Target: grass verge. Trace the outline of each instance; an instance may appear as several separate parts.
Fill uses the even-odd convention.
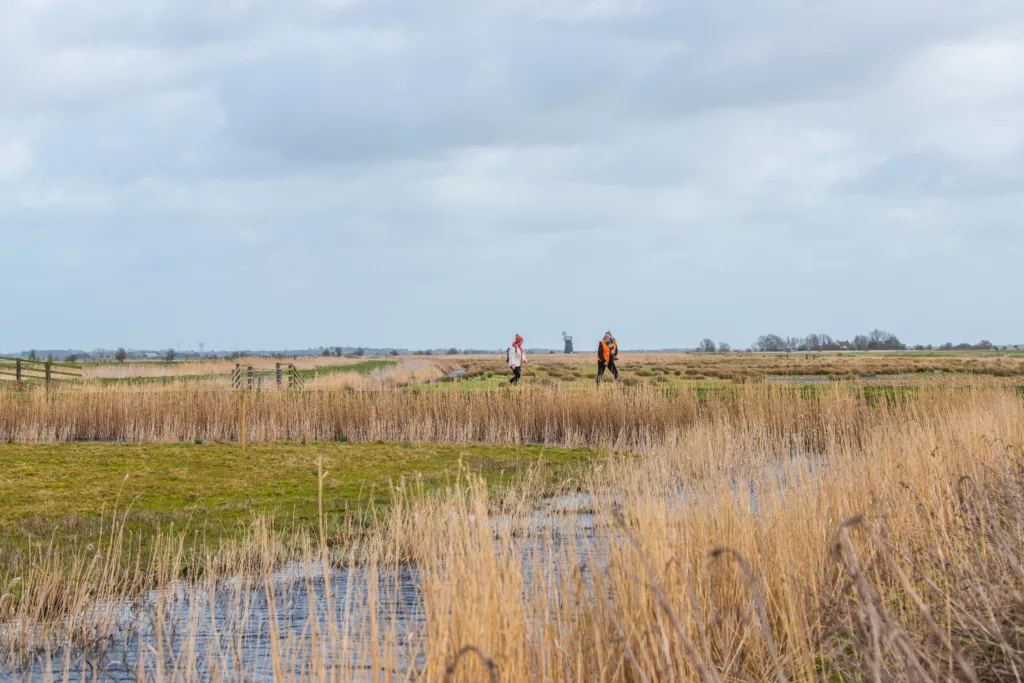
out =
[[[213,539],[233,535],[258,514],[289,521],[289,525],[313,527],[317,518],[317,467],[321,458],[325,472],[324,506],[336,533],[373,506],[379,511],[390,504],[393,483],[418,481],[427,494],[444,489],[462,470],[480,474],[497,493],[516,482],[529,466],[539,473],[546,487],[573,476],[573,472],[600,457],[599,452],[585,449],[373,443],[320,443],[307,445],[291,444],[255,445],[244,451],[231,444],[122,444],[0,445],[0,536],[9,548],[23,546],[30,538],[88,542],[96,534],[102,516],[117,506],[128,511],[128,528],[140,534],[187,524],[194,534]]]

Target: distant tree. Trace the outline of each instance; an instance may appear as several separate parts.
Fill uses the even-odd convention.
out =
[[[732,352],[731,345],[725,342],[718,342],[718,352],[723,353],[727,353]]]
[[[72,353],[67,356],[66,361],[72,363],[73,363],[77,362],[78,358],[77,354]]]
[[[786,340],[778,335],[772,334],[760,336],[754,346],[755,350],[763,352],[781,352],[789,350]]]
[[[994,347],[991,341],[987,340],[983,340],[974,346],[977,350],[992,350]]]
[[[869,349],[896,350],[900,350],[906,347],[896,335],[883,330],[875,329],[869,335]]]
[[[904,346],[897,336],[883,330],[876,329],[871,331],[868,337],[868,348],[871,350],[898,350],[904,348]]]
[[[177,355],[173,348],[169,348],[165,355],[165,360],[171,362],[169,361],[174,361]]]
[[[940,350],[948,351],[953,349],[954,345],[950,342],[947,342],[940,346]]]
[[[325,357],[330,356],[331,352],[329,348],[325,348],[322,353],[321,355]]]
[[[51,362],[52,363],[54,361],[54,357],[52,353],[53,352],[49,352],[47,358],[47,362]]]
[[[822,338],[818,334],[812,333],[807,336],[804,343],[806,347],[806,350],[813,351],[818,351],[822,350]]]
[[[119,362],[124,362],[127,357],[127,350],[123,347],[119,347],[116,351],[114,355],[115,360]]]
[[[871,342],[869,338],[863,335],[857,335],[853,341],[853,345],[857,350],[861,351],[865,351],[869,349]]]
[[[422,351],[423,355],[425,355],[429,356],[433,355],[433,350],[429,349]]]
[[[32,349],[29,353],[28,356],[28,360],[34,361],[37,360],[37,354],[36,350]]]
[[[448,349],[447,348],[446,355],[458,355],[459,352],[457,348],[453,347],[452,347]]]
[[[393,356],[398,356],[399,354],[398,350],[397,349],[393,349],[389,351],[388,355]]]
[[[704,338],[700,343],[698,347],[698,351],[705,353],[715,353],[717,349],[715,343],[709,338]]]
[[[363,347],[358,347],[356,350],[354,355],[357,357],[361,357],[365,355],[365,351]]]

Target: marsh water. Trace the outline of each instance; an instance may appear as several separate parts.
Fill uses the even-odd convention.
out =
[[[422,665],[419,643],[426,637],[427,622],[417,567],[407,565],[380,574],[361,567],[332,569],[326,581],[320,564],[292,564],[275,573],[269,583],[240,577],[220,581],[215,587],[183,584],[124,604],[96,608],[108,611],[110,631],[94,641],[87,651],[56,647],[24,668],[0,667],[0,681],[47,680],[131,681],[173,677],[188,670],[194,678],[257,681],[274,680],[275,666],[289,676],[300,675],[309,663],[313,641],[334,629],[334,642],[345,644],[321,655],[321,661],[344,679],[370,680],[385,672],[407,672]],[[587,571],[602,571],[603,545],[621,540],[609,520],[595,516],[589,494],[579,493],[545,500],[528,518],[516,520],[500,516],[490,519],[497,538],[511,524],[517,529],[511,553],[523,558],[525,582],[530,583],[529,567],[553,567],[555,574],[570,568],[557,566],[566,557],[587,558]],[[785,488],[800,485],[803,472],[815,480],[819,459],[799,457],[766,468],[757,476],[762,484]],[[731,483],[736,503],[758,515],[770,515],[757,496],[758,483],[737,476]],[[682,487],[670,504],[682,507],[701,504],[698,489]],[[386,638],[395,657],[382,664],[375,651]]]
[[[175,673],[191,672],[190,680],[223,679],[253,681],[275,680],[275,653],[284,661],[276,664],[287,676],[300,675],[316,649],[314,632],[322,649],[333,629],[333,645],[319,655],[326,668],[336,670],[342,680],[370,680],[386,670],[406,672],[422,665],[417,642],[425,637],[426,620],[417,567],[408,565],[377,572],[361,567],[333,569],[325,579],[321,563],[295,564],[275,573],[270,582],[247,580],[244,576],[220,582],[215,586],[181,584],[121,605],[96,605],[109,629],[109,635],[95,640],[87,650],[57,647],[37,658],[29,667],[15,668],[0,666],[0,681],[63,680],[67,671],[70,680],[127,681],[152,680],[159,666],[163,678],[175,678]],[[566,510],[554,509],[526,521],[524,536],[511,551],[526,558],[548,552],[557,553],[564,542],[577,543],[581,553],[594,526],[590,513],[571,513],[585,499],[565,498]],[[374,669],[375,652],[386,640],[394,657]],[[496,533],[512,521],[498,516],[492,520]],[[540,528],[555,522],[560,531]]]

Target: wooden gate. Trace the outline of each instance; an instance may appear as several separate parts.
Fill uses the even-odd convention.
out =
[[[288,389],[303,389],[304,381],[298,369],[292,364],[275,363],[275,369],[256,369],[251,365],[243,369],[241,365],[237,363],[232,374],[232,389],[246,389],[254,391],[261,391],[265,387],[284,388],[286,384]]]
[[[74,381],[81,378],[83,369],[81,365],[51,361],[42,361],[0,356],[0,381],[14,383],[19,392],[27,385],[43,383],[47,391],[51,390],[55,382]]]

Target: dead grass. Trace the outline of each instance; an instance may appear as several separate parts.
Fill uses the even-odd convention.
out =
[[[157,360],[136,360],[121,362],[87,363],[83,365],[83,379],[105,379],[143,377],[149,378],[218,375],[229,375],[239,363],[243,368],[250,366],[262,370],[274,369],[276,363],[293,364],[300,370],[309,370],[319,366],[334,366],[358,364],[369,359],[328,356],[306,356],[295,358],[277,359],[265,356],[241,357],[237,360],[217,359],[189,360],[168,362]]]
[[[1024,357],[1014,353],[830,352],[778,354],[737,352],[724,354],[642,353],[623,353],[620,364],[626,373],[642,371],[667,375],[678,372],[690,377],[728,381],[745,381],[777,376],[822,376],[842,378],[901,375],[956,374],[1008,377],[1024,377]],[[234,361],[215,359],[167,363],[162,361],[131,361],[123,363],[85,364],[85,379],[146,377],[151,378],[194,377],[228,375],[238,363],[260,369],[272,369],[277,360],[266,357],[251,357]],[[398,383],[420,382],[439,378],[443,372],[459,367],[467,368],[467,377],[479,377],[488,372],[500,375],[508,374],[503,359],[497,356],[405,356],[393,358],[401,366],[395,372],[412,374]],[[527,371],[559,377],[565,375],[592,376],[596,362],[592,354],[580,353],[569,356],[558,354],[531,356]],[[302,371],[320,366],[353,365],[370,359],[310,356],[281,361],[294,364]],[[414,376],[427,370],[422,377]]]
[[[244,658],[236,663],[256,620],[263,624],[275,680],[343,680],[760,681],[1019,680],[1024,668],[1024,434],[1024,404],[1012,386],[973,382],[866,402],[856,388],[842,386],[808,396],[761,386],[719,398],[674,400],[652,390],[584,394],[551,390],[477,396],[401,392],[355,395],[373,404],[377,417],[354,423],[414,431],[438,438],[469,436],[506,442],[532,435],[564,440],[629,442],[644,452],[605,463],[579,484],[588,518],[549,514],[526,484],[520,496],[493,502],[484,483],[474,478],[440,498],[399,495],[391,514],[353,546],[329,547],[323,537],[282,538],[257,519],[247,537],[202,558],[204,570],[194,582],[152,595],[145,606],[162,647],[139,647],[138,673],[150,681],[246,679]],[[0,588],[0,647],[9,662],[46,661],[57,672],[90,659],[121,627],[94,606],[126,599],[144,585],[173,586],[188,551],[165,535],[152,565],[114,565],[112,547],[123,541],[115,521],[67,579],[62,549],[41,547],[14,590]],[[378,578],[396,582],[411,565],[417,572],[415,599],[423,615],[411,634],[402,631],[404,603],[385,599]],[[232,624],[208,639],[209,603],[230,605]],[[273,570],[289,558],[306,568],[286,583]],[[317,403],[304,412],[329,415],[340,408]],[[305,604],[296,597],[317,591],[329,598]],[[639,416],[634,428],[617,410],[624,408]],[[330,574],[340,563],[359,572]]]

